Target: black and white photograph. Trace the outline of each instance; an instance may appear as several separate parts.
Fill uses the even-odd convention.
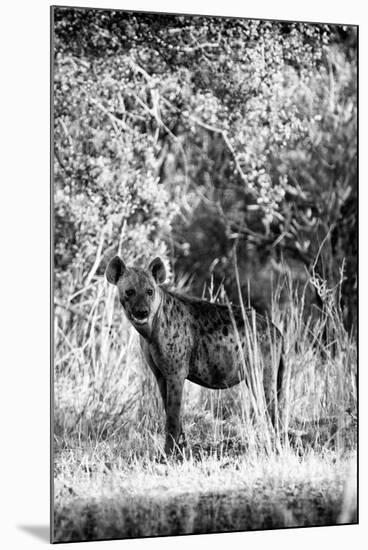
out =
[[[51,12],[51,208],[52,231],[51,500],[51,541],[56,543],[241,532],[358,524],[358,117],[358,25],[317,22],[223,16],[53,6]]]

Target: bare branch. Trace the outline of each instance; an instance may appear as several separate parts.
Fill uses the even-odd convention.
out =
[[[58,119],[57,119],[63,131],[66,138],[67,138],[68,142],[70,148],[73,148],[73,141],[71,137],[64,121],[60,116]]]
[[[122,126],[120,127],[125,130],[128,128],[125,122],[118,118],[105,107],[104,106],[101,102],[94,98],[88,95],[87,91],[83,88],[82,89],[86,94],[88,101],[89,101],[105,114],[107,115],[110,120],[113,127],[118,136],[121,132],[118,127],[118,126]]]
[[[153,104],[156,104],[156,108],[151,108],[143,102],[143,101],[138,95],[131,91],[130,93],[147,113],[154,117],[158,125],[164,129],[177,145],[180,150],[183,157],[184,167],[184,171],[186,186],[188,183],[188,163],[185,151],[179,139],[170,129],[163,121],[159,114],[158,107],[157,109],[160,99],[162,98],[157,91],[157,97],[153,100]]]

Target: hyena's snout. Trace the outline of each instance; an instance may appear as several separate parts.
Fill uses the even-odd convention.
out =
[[[146,301],[147,300],[140,301],[140,300],[135,303],[131,309],[131,313],[132,321],[136,324],[143,324],[147,323],[150,316],[150,310],[149,306]]]
[[[134,317],[140,321],[142,321],[148,318],[149,314],[149,310],[146,308],[138,308],[140,309],[135,308],[133,311],[133,313]]]

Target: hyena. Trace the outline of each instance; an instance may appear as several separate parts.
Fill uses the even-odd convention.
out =
[[[252,365],[250,348],[256,332],[263,368],[263,385],[266,407],[276,430],[283,374],[282,336],[276,327],[264,317],[255,314],[254,310],[236,308],[182,295],[165,286],[166,274],[165,266],[160,258],[153,259],[147,270],[127,266],[119,256],[115,256],[107,265],[106,276],[108,282],[117,286],[120,302],[128,319],[140,335],[140,344],[145,358],[156,378],[166,414],[166,430],[165,453],[172,453],[182,434],[181,409],[184,381],[188,380],[207,388],[218,389],[229,388],[244,380],[249,384]]]

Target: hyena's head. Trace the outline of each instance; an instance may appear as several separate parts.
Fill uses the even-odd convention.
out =
[[[106,277],[108,282],[117,286],[120,301],[128,318],[135,328],[140,329],[151,328],[153,319],[160,305],[160,295],[158,286],[166,281],[166,272],[164,264],[160,258],[154,259],[150,264],[147,270],[127,266],[119,256],[115,256],[109,263],[106,270]]]

